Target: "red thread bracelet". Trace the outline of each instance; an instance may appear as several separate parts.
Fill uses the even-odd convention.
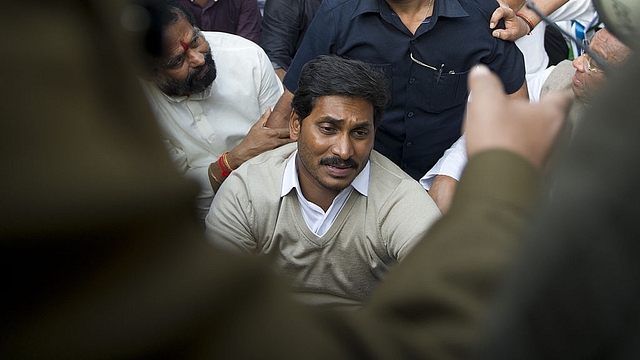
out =
[[[535,27],[534,23],[525,15],[517,11],[516,16],[524,20],[529,28],[529,34],[532,32]]]
[[[223,156],[220,156],[218,160],[218,164],[221,170],[221,172],[222,176],[227,177],[230,175],[230,171],[227,170],[223,162]]]

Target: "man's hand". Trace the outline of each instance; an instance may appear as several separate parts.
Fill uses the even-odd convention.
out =
[[[516,16],[516,12],[506,3],[502,0],[498,0],[499,6],[493,13],[490,20],[490,28],[493,30],[501,19],[505,22],[505,29],[495,29],[492,33],[493,36],[500,39],[510,41],[514,41],[529,33],[530,29],[523,19]]]
[[[485,65],[479,65],[473,68],[469,76],[469,89],[472,94],[472,98],[467,107],[464,123],[467,151],[469,157],[486,150],[493,149],[503,149],[519,154],[539,168],[543,167],[557,138],[563,126],[572,97],[568,94],[554,93],[541,99],[540,103],[534,104],[518,100],[509,100],[506,95],[502,84],[498,77],[494,74]]]
[[[458,181],[450,176],[444,175],[437,175],[434,179],[430,188],[428,192],[434,201],[441,212],[443,214],[449,209]]]
[[[267,108],[260,118],[251,128],[241,143],[231,150],[227,156],[227,160],[232,168],[236,169],[247,160],[268,150],[274,149],[285,144],[292,142],[289,136],[289,128],[270,128],[265,125],[271,113],[271,109]]]

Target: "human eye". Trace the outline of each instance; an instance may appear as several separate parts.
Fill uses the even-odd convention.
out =
[[[196,36],[192,41],[190,45],[191,48],[195,48],[199,47],[202,43],[200,36]]]
[[[181,56],[171,60],[163,65],[161,66],[167,69],[177,69],[181,68],[184,62],[184,58],[185,57]]]
[[[338,131],[333,126],[329,125],[320,125],[318,126],[319,128],[321,133],[329,135],[334,134]]]
[[[365,129],[361,129],[357,130],[354,130],[353,133],[355,137],[360,138],[364,138],[368,137],[369,133],[369,131]]]

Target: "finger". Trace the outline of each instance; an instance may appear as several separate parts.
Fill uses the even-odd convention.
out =
[[[267,121],[271,113],[271,108],[269,107],[267,107],[264,112],[260,117],[259,122],[263,125],[261,126],[266,127],[267,125]]]
[[[501,29],[497,29],[492,32],[492,36],[499,39],[507,41],[514,41],[514,40],[519,38],[520,37],[515,34],[515,31],[505,30]]]
[[[504,11],[505,10],[500,7],[493,12],[491,17],[489,27],[490,25],[490,29],[494,29],[496,25],[505,15]]]
[[[499,78],[485,65],[481,64],[475,66],[471,71],[468,78],[468,86],[470,93],[470,100],[467,106],[466,112],[463,124],[463,131],[466,132],[469,125],[469,119],[476,122],[480,119],[482,119],[486,109],[490,109],[501,108],[500,102],[505,100],[505,93],[503,85]]]
[[[480,64],[473,67],[469,75],[468,82],[468,87],[472,94],[472,102],[478,101],[481,103],[490,102],[494,99],[504,97],[505,95],[505,91],[502,82],[497,75],[490,70],[485,64]]]
[[[290,137],[290,133],[288,128],[279,128],[275,129],[270,129],[271,131],[275,132],[276,137],[281,139],[285,139]]]

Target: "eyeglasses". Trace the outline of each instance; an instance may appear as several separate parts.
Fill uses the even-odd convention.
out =
[[[582,53],[584,67],[587,73],[604,73],[604,71],[595,66],[592,66],[590,61],[591,57],[585,52]],[[588,48],[590,45],[590,40],[588,39],[583,39],[582,42],[583,46]]]

